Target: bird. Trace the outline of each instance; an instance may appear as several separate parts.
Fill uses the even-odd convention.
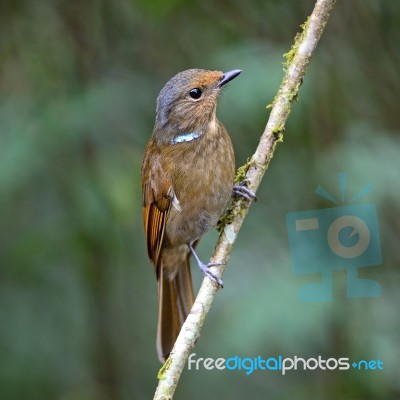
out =
[[[153,132],[145,148],[141,171],[143,200],[142,209],[148,256],[154,265],[158,287],[158,314],[156,347],[159,360],[164,363],[169,356],[180,330],[194,302],[194,296],[189,259],[192,254],[203,273],[221,286],[223,282],[208,269],[217,263],[203,263],[196,253],[195,248],[201,237],[215,226],[229,203],[234,186],[235,168],[235,158],[231,139],[222,123],[217,119],[216,112],[217,101],[222,89],[242,72],[239,68],[225,72],[200,69],[188,69],[173,76],[164,86],[157,97],[156,114]],[[233,192],[240,195],[240,188]]]

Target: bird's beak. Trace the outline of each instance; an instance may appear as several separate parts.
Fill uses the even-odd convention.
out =
[[[222,78],[220,82],[216,85],[216,88],[220,89],[221,88],[226,84],[232,80],[240,74],[243,71],[239,69],[235,69],[224,73]]]

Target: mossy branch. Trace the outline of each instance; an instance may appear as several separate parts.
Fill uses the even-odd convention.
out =
[[[284,68],[285,74],[277,94],[271,105],[267,106],[271,109],[270,116],[255,153],[243,167],[239,168],[236,181],[247,179],[249,189],[255,193],[273,156],[277,143],[282,141],[286,122],[303,80],[308,65],[330,15],[336,0],[317,0],[313,12],[302,26],[302,32],[296,35],[295,41],[290,51],[284,55],[285,59]],[[185,367],[188,357],[194,346],[217,291],[217,285],[208,278],[204,278],[193,307],[182,328],[169,358],[159,372],[158,376],[159,382],[154,399],[159,400],[168,400],[172,398],[182,372]],[[211,261],[223,264],[214,268],[213,273],[221,277],[224,271],[237,236],[250,207],[250,202],[237,198],[222,219],[219,225],[220,235]]]

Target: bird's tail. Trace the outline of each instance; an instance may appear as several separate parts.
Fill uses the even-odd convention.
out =
[[[166,268],[161,260],[161,264],[158,277],[158,289],[159,303],[157,337],[157,351],[159,360],[164,363],[168,357],[171,351],[179,333],[182,325],[190,311],[194,301],[194,297],[189,260],[189,255],[174,268],[174,273],[171,273],[170,268]]]

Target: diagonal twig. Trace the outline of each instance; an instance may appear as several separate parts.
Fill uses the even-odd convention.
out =
[[[257,148],[249,162],[239,169],[236,182],[246,179],[248,188],[255,193],[272,158],[277,143],[282,141],[285,124],[297,95],[311,57],[322,34],[336,0],[317,0],[313,12],[302,26],[302,32],[296,35],[295,41],[290,51],[284,55],[286,59],[285,68],[285,74],[275,99],[270,106],[271,112],[268,121]],[[194,346],[217,291],[219,287],[208,278],[204,278],[194,304],[188,317],[183,325],[170,356],[159,372],[158,376],[159,382],[154,398],[156,400],[171,400],[190,353]],[[210,261],[223,264],[219,267],[214,267],[214,273],[220,277],[224,271],[234,244],[242,224],[249,210],[251,202],[238,198],[222,219],[221,232],[214,253]]]

